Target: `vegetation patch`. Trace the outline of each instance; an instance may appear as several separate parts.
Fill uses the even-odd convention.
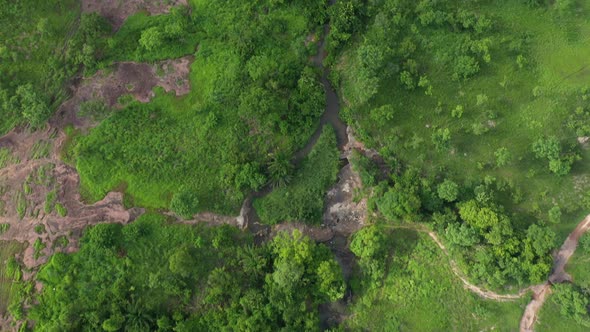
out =
[[[339,24],[333,45],[340,53],[333,60],[333,80],[338,84],[345,106],[344,117],[366,145],[379,151],[394,172],[390,180],[377,184],[371,207],[376,209],[391,222],[433,220],[438,233],[443,235],[460,265],[477,283],[499,288],[536,283],[545,279],[551,268],[551,251],[571,230],[579,215],[589,208],[583,199],[589,185],[573,179],[588,172],[588,150],[581,148],[576,137],[586,136],[585,120],[590,99],[586,82],[576,77],[583,74],[588,61],[577,55],[588,51],[581,39],[590,28],[586,18],[589,9],[587,1],[530,2],[520,1],[461,4],[452,1],[418,2],[407,0],[365,4],[359,1],[345,1],[331,10],[331,15]]]
[[[88,135],[77,139],[72,155],[81,176],[82,193],[91,201],[96,201],[123,182],[127,184],[126,193],[130,194],[137,205],[154,208],[169,208],[173,198],[187,191],[196,196],[188,212],[211,211],[236,214],[247,193],[261,188],[269,179],[270,171],[267,166],[275,155],[291,155],[305,143],[313,131],[325,105],[325,96],[317,74],[309,65],[308,52],[304,45],[305,38],[321,21],[322,4],[305,5],[293,3],[247,3],[236,1],[226,4],[195,1],[189,18],[199,32],[199,48],[191,67],[191,92],[180,99],[157,90],[156,96],[150,104],[131,103],[105,120]],[[128,46],[112,48],[123,53],[113,56],[118,60],[134,60],[133,56],[139,54],[155,58],[171,56],[167,53],[158,56],[157,52],[166,52],[175,47],[196,47],[197,41],[188,35],[180,44],[161,35],[163,46],[151,46],[151,38],[166,31],[155,32],[148,24],[166,30],[169,16],[146,16],[139,14],[130,19],[113,38]],[[137,47],[151,47],[153,52],[136,51]],[[141,38],[143,45],[136,45]]]
[[[358,295],[351,307],[351,317],[343,325],[351,330],[362,329],[381,331],[398,331],[411,330],[430,331],[453,330],[459,331],[484,330],[514,331],[518,328],[519,320],[525,304],[524,300],[512,302],[496,302],[482,299],[464,288],[462,283],[452,272],[447,258],[427,235],[408,230],[391,230],[376,226],[369,226],[353,236],[351,249],[358,259],[359,265],[352,281],[353,292]]]
[[[19,266],[14,257],[15,255],[20,253],[24,250],[26,245],[16,242],[0,241],[0,315],[6,314],[9,305],[17,300],[18,290],[17,286],[14,285],[15,282],[20,280],[22,274]]]
[[[269,224],[274,224],[284,221],[299,221],[317,224],[321,222],[327,190],[336,182],[339,169],[339,152],[337,148],[334,130],[329,126],[325,126],[320,137],[310,153],[302,163],[301,168],[296,171],[289,183],[278,187],[265,197],[255,200],[253,204],[262,222]]]

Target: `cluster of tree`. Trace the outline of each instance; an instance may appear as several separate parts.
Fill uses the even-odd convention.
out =
[[[590,295],[587,290],[582,289],[570,283],[565,283],[561,284],[557,284],[553,285],[553,294],[550,299],[559,306],[561,315],[573,319],[579,324],[590,328],[590,314],[588,310],[590,303]]]
[[[590,88],[583,88],[580,92],[576,99],[573,113],[567,118],[566,126],[574,132],[576,136],[581,137],[585,137],[590,136]]]
[[[421,49],[432,44],[433,30],[438,34],[444,34],[448,41],[446,49],[437,55],[453,72],[450,78],[456,80],[468,79],[478,73],[482,65],[491,61],[492,40],[487,35],[491,33],[492,21],[484,15],[455,6],[449,1],[429,1],[391,0],[382,2],[376,2],[362,5],[354,1],[343,1],[332,9],[332,23],[336,28],[331,40],[338,42],[347,41],[352,33],[359,31],[358,22],[365,22],[368,27],[362,41],[356,49],[355,62],[350,76],[353,82],[347,92],[349,99],[357,105],[361,105],[369,101],[377,93],[382,80],[397,76],[401,88],[412,90],[420,88],[430,96],[433,88],[425,72],[426,68],[419,61]]]
[[[354,234],[350,245],[350,249],[357,258],[358,266],[362,275],[360,286],[366,289],[376,288],[380,287],[386,271],[385,270],[386,259],[388,256],[387,247],[387,239],[385,235],[385,231],[380,227],[376,225],[372,225],[364,228]]]
[[[150,61],[177,57],[194,53],[197,41],[199,28],[197,18],[191,14],[189,7],[185,6],[172,7],[169,14],[164,15],[148,16],[142,13],[131,16],[113,37],[102,41],[106,43],[105,58],[109,61],[133,60],[138,61]]]
[[[549,160],[549,170],[557,175],[562,176],[566,175],[570,172],[572,163],[580,158],[575,152],[564,152],[558,138],[554,136],[544,138],[540,138],[533,143],[532,148],[535,157],[541,159],[541,158]]]
[[[0,90],[0,113],[7,117],[7,119],[14,118],[19,118],[25,121],[34,128],[40,127],[48,119],[51,114],[51,111],[47,103],[45,96],[36,91],[31,83],[29,83],[18,86],[13,95],[11,95],[8,90]]]
[[[494,186],[495,179],[489,177],[482,183],[471,188],[461,188],[454,182],[448,179],[438,183],[421,177],[417,170],[407,169],[400,174],[392,176],[393,186],[383,181],[375,189],[375,205],[380,213],[388,220],[420,221],[425,219],[432,220],[434,228],[443,235],[453,251],[459,256],[463,266],[473,279],[493,287],[500,287],[510,283],[526,284],[539,282],[545,279],[551,268],[552,260],[550,253],[555,246],[555,233],[546,226],[534,224],[525,229],[521,229],[515,226],[515,222],[504,212],[504,208],[497,202]],[[550,212],[550,219],[559,219],[560,211],[558,207],[557,210]]]
[[[81,330],[134,331],[291,330],[319,331],[318,305],[343,298],[345,287],[341,270],[327,247],[316,244],[296,231],[292,234],[282,233],[267,243],[257,246],[236,229],[225,226],[213,228],[166,224],[164,217],[157,215],[145,215],[131,225],[101,224],[85,231],[80,251],[72,255],[56,254],[41,270],[38,278],[44,285],[42,293],[37,297],[38,302],[26,315],[35,322],[35,330],[77,331]]]
[[[100,61],[104,59],[107,43],[107,38],[111,33],[111,26],[105,18],[96,13],[85,13],[81,15],[78,27],[73,37],[68,42],[66,56],[69,61],[70,71],[74,73],[78,71],[82,67],[85,72],[92,73],[98,68]]]

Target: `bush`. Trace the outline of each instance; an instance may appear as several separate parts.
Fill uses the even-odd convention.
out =
[[[590,317],[588,313],[588,306],[590,302],[588,295],[583,293],[582,291],[572,284],[567,283],[563,284],[557,284],[553,285],[554,293],[551,298],[560,308],[560,313],[565,317],[574,319],[578,323],[587,327],[590,327]]]
[[[459,188],[457,184],[454,182],[450,180],[446,180],[438,186],[437,192],[439,197],[444,200],[448,202],[452,202],[456,200],[459,192]]]
[[[0,235],[4,234],[4,233],[10,229],[10,224],[8,223],[0,223]]]
[[[65,217],[67,214],[67,209],[60,203],[56,203],[55,206],[56,211],[59,216],[61,217]]]
[[[174,212],[181,217],[185,219],[191,219],[199,210],[199,202],[198,198],[195,193],[187,190],[183,190],[173,195],[170,205],[170,209]]]

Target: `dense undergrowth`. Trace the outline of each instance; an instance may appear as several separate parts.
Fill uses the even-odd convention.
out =
[[[334,130],[329,126],[325,126],[321,135],[311,151],[302,163],[301,167],[286,184],[274,189],[270,194],[254,201],[254,205],[262,223],[273,224],[285,221],[304,222],[320,224],[324,208],[324,203],[327,191],[336,181],[340,163]]]
[[[0,4],[0,16],[4,18],[0,30],[0,134],[4,134],[18,124],[29,124],[35,127],[40,126],[48,119],[54,109],[66,99],[66,84],[76,70],[74,51],[68,47],[68,40],[76,34],[76,27],[80,12],[78,0],[50,0],[41,2],[28,0],[20,1],[2,0]]]
[[[260,331],[299,330],[313,331],[319,329],[318,304],[339,299],[344,295],[344,285],[340,268],[327,247],[316,244],[296,231],[293,235],[281,234],[262,246],[253,246],[253,240],[237,229],[226,226],[215,228],[168,224],[161,215],[145,215],[130,225],[102,224],[87,230],[79,252],[71,255],[56,254],[40,272],[38,278],[44,285],[43,291],[37,298],[39,302],[30,312],[30,318],[35,319],[35,331],[67,331],[94,330],[117,331],[123,328],[127,331],[200,331],[223,330],[256,330]]]

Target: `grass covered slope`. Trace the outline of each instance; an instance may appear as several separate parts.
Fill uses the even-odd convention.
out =
[[[351,247],[359,262],[359,268],[353,281],[353,291],[358,294],[350,308],[350,319],[344,323],[346,327],[355,330],[388,331],[478,331],[486,330],[516,331],[525,303],[521,301],[511,302],[497,302],[484,300],[464,288],[462,283],[452,272],[447,258],[428,235],[408,230],[387,230],[380,228],[372,229],[376,225],[362,230],[353,237]]]
[[[487,175],[503,180],[512,192],[501,198],[509,209],[523,211],[522,218],[548,220],[548,211],[557,204],[565,215],[581,209],[584,195],[590,187],[587,179],[589,150],[580,148],[576,138],[589,135],[590,106],[585,54],[590,51],[583,38],[590,25],[587,19],[590,8],[588,1],[571,2],[571,8],[562,8],[555,5],[527,6],[523,1],[479,2],[458,7],[453,1],[414,5],[402,1],[397,5],[404,14],[397,21],[385,19],[395,14],[395,5],[374,8],[380,14],[367,18],[367,28],[362,41],[358,41],[348,48],[335,66],[341,78],[342,94],[350,109],[346,112],[349,120],[367,143],[380,149],[383,155],[417,167],[429,174],[444,174],[462,185],[479,182]],[[554,137],[558,143],[554,157],[535,152],[532,145],[540,140]],[[383,36],[382,29],[393,33]]]
[[[263,198],[256,199],[253,204],[262,222],[268,224],[274,224],[285,221],[295,221],[317,223],[321,221],[327,191],[336,181],[339,168],[339,156],[334,129],[327,124],[323,129],[321,135],[309,154],[303,161],[301,166],[286,184],[277,188]]]
[[[359,1],[344,1],[355,10],[338,12],[358,24],[340,27],[351,34],[333,62],[333,80],[339,84],[342,99],[346,107],[342,113],[363,142],[379,151],[395,172],[391,179],[380,184],[375,192],[375,207],[389,220],[433,220],[436,228],[461,257],[458,261],[476,283],[496,288],[517,284],[524,285],[542,281],[551,269],[551,249],[563,240],[590,205],[589,149],[577,141],[579,137],[590,136],[590,96],[584,76],[586,44],[582,37],[590,26],[588,1],[557,1],[553,3],[518,1],[482,1],[463,3],[452,1],[423,2],[392,0],[376,4],[364,4]]]
[[[325,104],[324,93],[317,74],[309,65],[305,39],[320,23],[324,2],[318,1],[304,11],[301,4],[289,4],[247,3],[235,1],[230,3],[193,2],[190,19],[201,36],[190,73],[191,93],[181,98],[158,92],[156,98],[148,105],[133,104],[104,121],[87,136],[80,139],[77,151],[77,167],[81,175],[82,189],[90,200],[100,200],[108,190],[123,189],[132,197],[137,205],[154,208],[166,208],[175,200],[181,207],[176,211],[187,216],[202,210],[211,210],[224,213],[236,213],[247,192],[261,188],[269,179],[267,167],[273,155],[290,155],[305,143],[314,128]]]
[[[174,331],[251,330],[273,331],[280,330],[319,330],[318,304],[340,299],[345,294],[341,270],[327,247],[315,243],[296,232],[292,236],[283,233],[262,246],[254,246],[252,238],[230,226],[212,227],[168,224],[162,215],[143,215],[131,225],[100,224],[88,230],[82,239],[80,251],[72,255],[55,254],[39,273],[38,278],[45,286],[29,316],[35,323],[35,330],[77,331],[81,330]]]

